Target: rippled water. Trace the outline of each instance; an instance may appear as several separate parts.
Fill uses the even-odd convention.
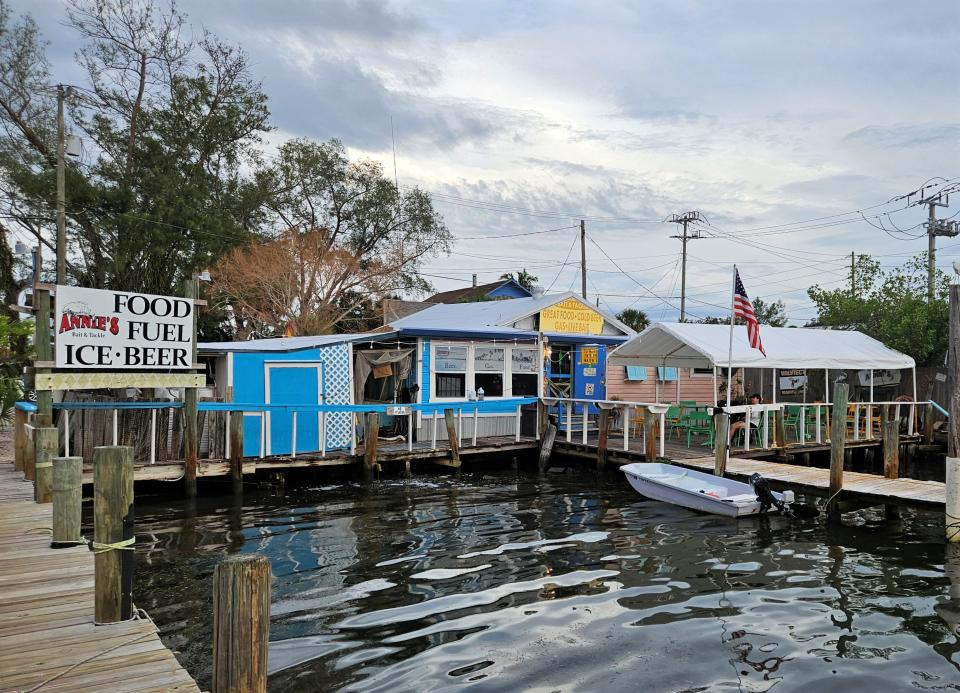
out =
[[[461,687],[482,690],[607,691],[960,690],[958,640],[952,629],[960,619],[960,599],[950,600],[939,514],[905,513],[901,523],[887,524],[880,513],[865,511],[847,516],[844,527],[829,530],[816,518],[789,521],[782,518],[734,520],[699,514],[641,498],[615,476],[600,481],[592,474],[538,477],[506,473],[389,481],[367,488],[352,484],[247,493],[240,508],[229,497],[200,499],[194,515],[182,504],[138,502],[136,601],[160,624],[165,640],[202,684],[209,684],[212,568],[227,552],[262,552],[272,560],[273,576],[270,691],[348,690],[421,691]]]

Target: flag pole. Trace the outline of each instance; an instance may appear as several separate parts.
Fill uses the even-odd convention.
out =
[[[732,354],[734,325],[735,321],[734,312],[736,289],[737,267],[734,263],[733,270],[733,275],[731,297],[730,328],[729,333],[728,367],[727,382],[727,407],[731,406],[731,400],[733,384],[732,371]]]

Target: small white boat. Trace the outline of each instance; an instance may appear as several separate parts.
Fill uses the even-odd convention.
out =
[[[750,484],[716,476],[707,473],[659,463],[633,463],[621,467],[632,487],[641,494],[652,499],[700,511],[732,517],[740,517],[758,514],[762,505]],[[788,507],[794,500],[794,493],[788,490],[782,493],[772,492],[773,496]]]

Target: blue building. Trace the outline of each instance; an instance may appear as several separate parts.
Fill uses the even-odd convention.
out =
[[[456,403],[483,397],[486,410],[476,418],[476,436],[509,435],[515,428],[514,406],[505,400],[501,411],[496,405],[497,400],[542,395],[600,400],[605,399],[606,350],[625,341],[635,333],[612,315],[570,293],[451,304],[412,304],[414,312],[392,321],[375,332],[198,344],[199,355],[210,364],[216,394],[224,401],[251,404]],[[275,411],[245,413],[244,454],[249,456],[287,454],[292,451],[292,414]],[[296,453],[348,448],[352,439],[353,413],[338,412],[322,415],[301,415],[297,417]],[[414,439],[430,439],[434,434],[433,414],[416,413]],[[395,433],[406,436],[404,416]],[[445,426],[437,426],[437,439],[445,438]],[[380,427],[388,430],[393,422],[387,417]],[[473,435],[471,418],[463,435]]]

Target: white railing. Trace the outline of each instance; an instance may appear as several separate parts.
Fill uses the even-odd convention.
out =
[[[580,429],[580,443],[585,446],[588,442],[590,406],[603,410],[616,410],[622,415],[622,447],[624,451],[629,451],[630,433],[630,409],[644,409],[658,417],[659,429],[659,457],[665,457],[666,430],[666,413],[671,405],[665,403],[625,401],[621,400],[597,400],[574,398],[542,398],[543,404],[549,408],[558,407],[558,423],[564,423],[566,442],[571,443],[573,438],[574,420],[574,410],[579,407],[582,411],[576,415]],[[646,429],[644,429],[643,442],[646,448]]]
[[[849,402],[845,416],[845,430],[850,429],[850,435],[844,439],[854,441],[875,439],[874,422],[879,421],[882,415],[883,407],[887,405],[894,407],[894,419],[898,427],[902,411],[907,409],[907,435],[914,435],[916,431],[916,419],[919,406],[926,406],[929,402],[897,401],[856,401]],[[828,424],[833,414],[833,403],[785,403],[784,407],[790,409],[799,409],[799,414],[795,424],[799,444],[806,444],[808,435],[807,430],[811,423],[814,428],[813,435],[814,441],[819,444],[830,441],[830,428]],[[807,411],[814,410],[814,417],[809,420]]]

